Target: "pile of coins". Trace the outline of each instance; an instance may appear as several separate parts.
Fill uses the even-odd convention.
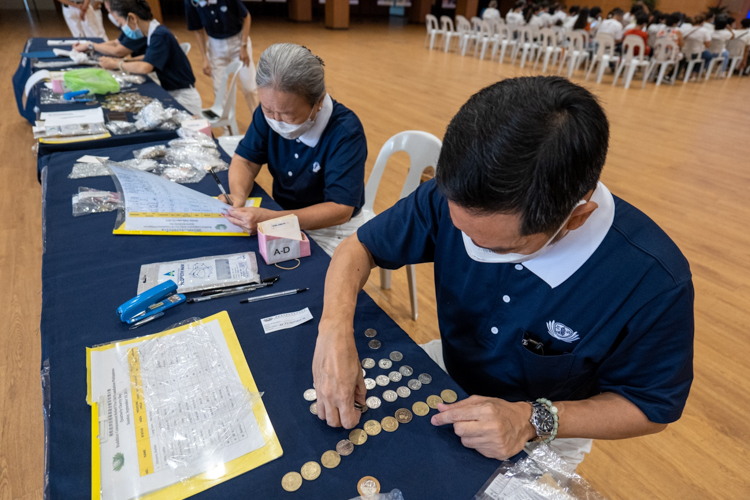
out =
[[[122,92],[117,94],[107,95],[100,107],[113,111],[137,113],[154,99],[150,97],[141,95],[137,92]]]
[[[386,416],[380,420],[372,419],[365,421],[361,428],[356,428],[350,431],[348,438],[338,442],[334,450],[326,451],[321,458],[321,464],[328,469],[333,469],[340,464],[341,458],[352,454],[356,446],[360,446],[366,443],[369,437],[377,436],[383,431],[390,433],[395,432],[400,426],[410,423],[414,416],[426,416],[441,403],[454,403],[457,399],[457,394],[449,389],[441,391],[440,396],[431,395],[426,398],[426,402],[416,401],[411,408],[398,408],[392,416]],[[385,387],[392,383],[400,383],[404,377],[413,377],[414,371],[409,365],[403,365],[397,370],[393,370],[387,375],[379,375],[374,378],[367,378],[367,371],[376,367],[385,370],[392,370],[394,364],[403,361],[403,354],[394,350],[387,358],[380,359],[377,363],[373,358],[366,358],[361,361],[366,389],[372,390],[379,386]],[[312,481],[318,478],[322,470],[318,462],[312,461],[304,464],[300,472],[291,471],[282,478],[282,488],[287,491],[296,491],[301,487],[303,480]],[[432,383],[432,377],[424,372],[394,390],[385,390],[382,394],[382,399],[389,403],[410,397],[412,392]],[[376,478],[365,476],[358,482],[357,489],[361,495],[369,495],[379,493],[380,485]],[[355,402],[355,408],[364,414],[368,409],[375,410],[381,407],[382,401],[378,396],[368,396],[365,405]],[[315,388],[306,390],[303,394],[304,399],[311,402],[310,412],[317,416],[317,394]],[[364,335],[371,339],[368,344],[370,348],[376,350],[382,348],[382,343],[374,338],[378,333],[373,329],[367,329]]]

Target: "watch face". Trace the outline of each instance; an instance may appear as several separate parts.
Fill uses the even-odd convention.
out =
[[[554,428],[554,419],[551,413],[546,408],[539,416],[538,423],[539,421],[539,430],[545,433],[551,433]]]

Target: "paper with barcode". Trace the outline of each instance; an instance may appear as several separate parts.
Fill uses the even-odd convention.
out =
[[[308,307],[300,311],[287,313],[261,319],[262,326],[266,334],[285,329],[289,329],[314,319]]]

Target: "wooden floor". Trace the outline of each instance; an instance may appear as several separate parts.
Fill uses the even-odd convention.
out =
[[[696,291],[695,382],[683,418],[659,435],[619,442],[598,442],[578,471],[607,497],[619,499],[750,499],[750,473],[746,462],[749,439],[750,326],[750,164],[746,142],[750,128],[750,79],[715,80],[710,83],[654,87],[612,88],[609,75],[601,86],[573,77],[599,95],[612,124],[611,148],[602,179],[611,190],[649,214],[678,244],[691,263]],[[0,81],[6,97],[0,116],[0,298],[5,313],[0,338],[0,500],[41,498],[43,483],[43,436],[39,377],[40,355],[39,324],[41,304],[41,210],[30,126],[19,116],[11,99],[11,78],[24,42],[30,36],[68,36],[63,20],[52,17],[32,27],[25,16],[0,11],[0,44],[6,51],[0,62]],[[383,23],[353,24],[349,31],[327,31],[319,24],[297,24],[255,18],[252,35],[256,63],[262,49],[275,42],[293,42],[305,45],[325,60],[330,95],[355,111],[363,122],[370,151],[368,173],[382,144],[393,134],[408,129],[424,130],[441,137],[449,120],[474,91],[503,78],[533,74],[531,70],[423,49],[423,28]],[[411,321],[404,271],[395,272],[391,291],[380,290],[375,272],[365,290],[416,340],[420,343],[438,336],[431,266],[418,266],[419,320]],[[379,211],[396,202],[405,174],[406,158],[396,157],[384,176],[375,207]],[[212,100],[210,80],[200,73],[200,53],[195,49],[189,54],[206,107]],[[180,19],[166,23],[182,41],[195,42]],[[238,122],[244,131],[251,116],[238,96]],[[267,173],[260,183],[270,189]]]

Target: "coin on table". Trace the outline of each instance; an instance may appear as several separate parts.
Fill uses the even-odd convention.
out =
[[[457,401],[457,394],[453,391],[449,389],[445,389],[447,390],[442,391],[440,395],[440,396],[445,403],[453,403]]]
[[[401,424],[409,423],[413,417],[412,412],[405,408],[401,408],[395,412],[395,417],[397,421]]]
[[[429,374],[423,373],[418,376],[418,380],[424,385],[430,384],[432,380],[432,378]]]
[[[397,400],[398,396],[396,392],[392,390],[388,390],[383,393],[382,397],[388,402],[393,402]]]
[[[371,349],[376,350],[380,348],[382,344],[381,343],[381,342],[375,339],[372,339],[368,344],[368,345]]]
[[[348,439],[343,439],[337,443],[336,448],[336,452],[341,456],[347,456],[352,453],[354,448],[354,444]]]
[[[397,388],[396,392],[399,397],[403,398],[407,398],[411,395],[411,391],[408,387],[404,386],[401,386]]]
[[[301,476],[306,480],[311,481],[317,479],[320,475],[321,471],[321,467],[317,462],[313,461],[309,461],[302,466],[301,472]]]
[[[428,406],[433,409],[437,409],[437,405],[443,402],[443,401],[440,397],[435,395],[430,395],[426,400]]]
[[[383,429],[388,432],[393,432],[398,429],[399,424],[395,417],[388,416],[381,419],[381,425]]]
[[[419,380],[415,379],[410,379],[407,384],[409,389],[414,390],[418,390],[422,387],[422,383]]]
[[[411,376],[413,374],[413,370],[410,366],[406,365],[404,365],[399,368],[399,372],[400,372],[402,376],[407,377]]]
[[[317,402],[313,402],[310,406],[310,411],[313,415],[317,415]]]
[[[378,494],[380,491],[380,485],[377,479],[371,476],[365,476],[358,481],[357,488],[358,491],[361,496],[368,496]]]
[[[362,429],[353,429],[349,435],[349,440],[355,445],[360,445],[364,444],[367,440],[367,436],[366,432]]]
[[[283,489],[289,492],[293,492],[297,490],[301,487],[302,483],[302,477],[299,473],[295,472],[289,472],[283,476],[281,484]]]
[[[387,386],[390,383],[390,379],[386,376],[384,375],[380,375],[376,377],[376,384],[383,387]]]
[[[375,329],[369,328],[367,329],[366,329],[364,333],[366,337],[371,338],[375,337],[377,335],[377,331]]]
[[[379,408],[381,405],[381,401],[378,397],[374,396],[370,396],[372,397],[367,398],[366,403],[367,407],[374,410],[375,409]]]
[[[366,377],[367,374],[365,369],[363,367],[362,369],[362,373],[363,377]]]
[[[375,360],[372,358],[364,358],[361,363],[363,368],[367,369],[371,369],[375,367]]]
[[[428,414],[430,410],[429,406],[425,403],[420,401],[417,402],[412,405],[412,409],[413,413],[419,416],[424,416]]]
[[[321,462],[323,466],[329,469],[335,468],[340,464],[341,460],[340,454],[333,450],[329,450],[324,453],[321,458]]]
[[[381,431],[381,425],[378,421],[374,420],[368,420],[363,426],[364,431],[370,436],[378,435]]]
[[[375,388],[376,387],[376,383],[374,379],[370,378],[365,378],[364,381],[365,385],[367,390],[371,390]]]
[[[402,377],[400,373],[396,371],[391,371],[388,376],[391,381],[393,382],[397,382],[401,381]]]
[[[390,359],[384,358],[380,360],[379,359],[378,365],[380,368],[385,369],[389,369],[392,367],[392,363]]]
[[[305,400],[310,401],[315,401],[317,398],[316,390],[314,389],[309,389],[304,392],[303,396]]]
[[[403,355],[400,351],[394,351],[390,353],[389,358],[394,362],[399,362],[403,360]]]

